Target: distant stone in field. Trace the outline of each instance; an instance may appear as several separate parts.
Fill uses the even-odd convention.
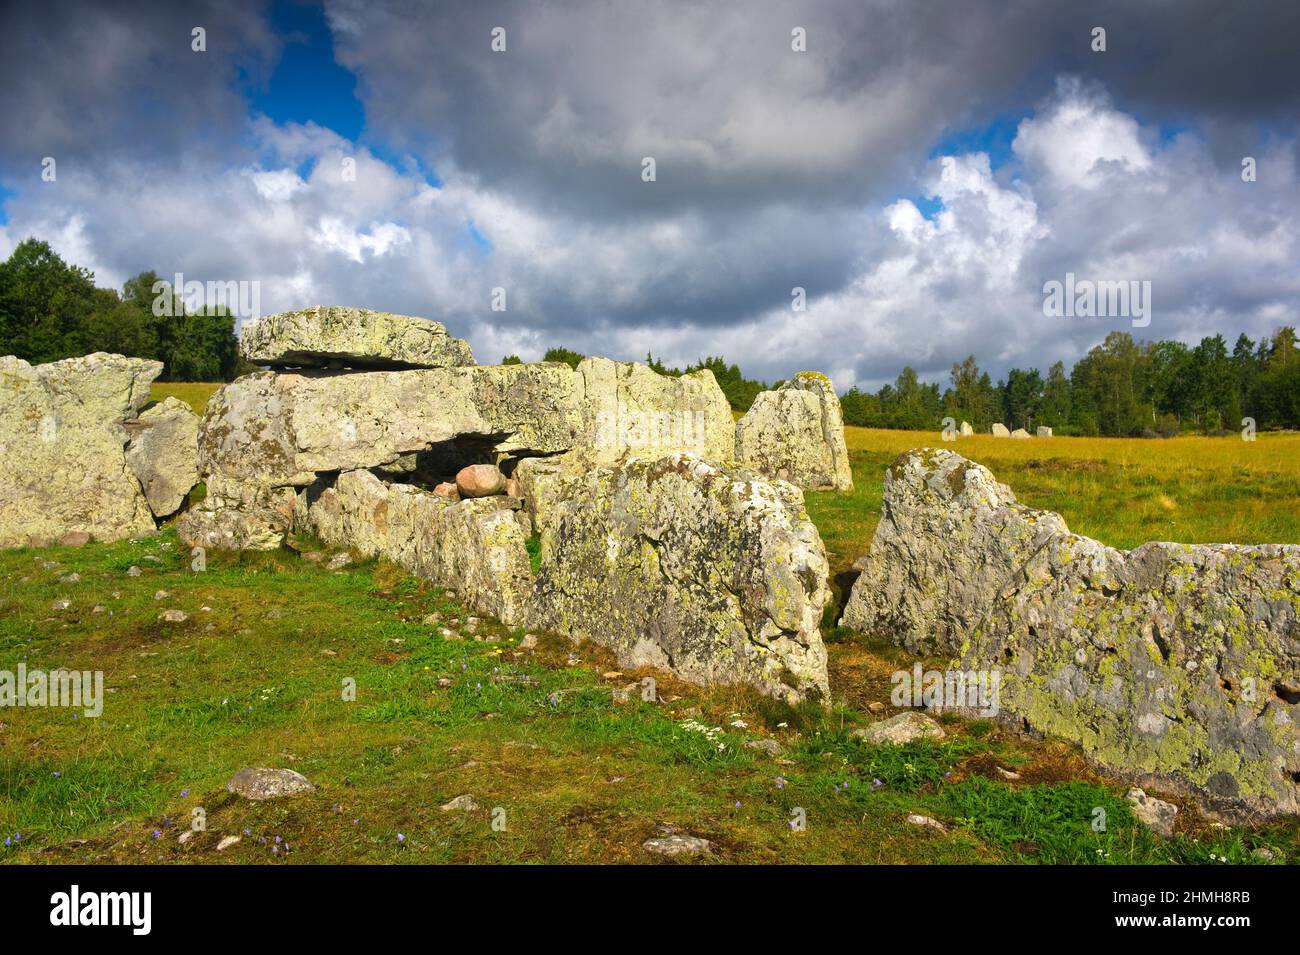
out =
[[[435,321],[360,308],[336,306],[315,306],[271,315],[243,324],[239,345],[241,354],[252,363],[279,366],[375,368],[437,368],[475,365],[469,343],[449,335],[445,326]]]
[[[785,750],[777,740],[768,738],[757,739],[749,740],[743,744],[744,748],[752,749],[762,752],[766,755],[773,758],[781,756]]]
[[[126,454],[127,461],[138,479],[154,517],[166,517],[178,511],[198,481],[198,444],[199,418],[187,404],[170,395],[163,401],[148,408],[127,426],[131,437]]]
[[[325,567],[330,570],[340,570],[348,566],[353,562],[350,554],[346,551],[342,551],[332,556],[325,564]]]
[[[159,619],[165,622],[179,623],[187,621],[189,619],[188,615],[185,611],[177,609],[168,609],[161,614]]]
[[[975,433],[974,429],[969,422],[963,420],[960,425],[960,434],[963,436],[973,436]]]
[[[995,437],[1010,437],[1010,432],[1004,424],[994,422],[991,427],[991,434]]]
[[[464,794],[455,798],[440,806],[440,810],[444,812],[458,811],[473,812],[478,810],[479,806],[472,796],[468,794]]]
[[[1046,426],[1039,426],[1037,429],[1037,437],[1042,438],[1050,438],[1054,436],[1053,428]]]
[[[125,572],[128,577],[139,577],[143,573],[140,567],[133,565]]]
[[[900,456],[886,472],[881,520],[847,603],[841,625],[889,637],[916,654],[956,659],[953,669],[999,676],[995,716],[1011,726],[1078,742],[1091,759],[1114,773],[1130,773],[1196,799],[1214,813],[1269,816],[1300,811],[1300,579],[1300,546],[1148,543],[1124,552],[1070,532],[1061,515],[1026,507],[984,467],[946,449],[919,449]],[[970,703],[949,708],[974,715],[983,707]]]
[[[825,375],[815,372],[800,372],[776,390],[759,392],[749,410],[736,424],[736,459],[741,465],[767,477],[786,480],[804,489],[852,490],[853,484],[845,442],[841,406],[830,380]]]
[[[216,851],[222,851],[235,845],[242,841],[242,836],[230,835],[222,838],[218,843],[216,847]]]
[[[920,814],[913,813],[907,815],[906,820],[909,824],[932,829],[940,833],[947,833],[947,827],[935,819],[929,816]]]
[[[1029,434],[1025,429],[1019,428],[1011,432],[1010,438],[1020,440],[1026,440],[1030,438]]]
[[[869,726],[852,730],[851,735],[871,745],[902,745],[920,739],[925,739],[938,741],[944,739],[946,734],[940,725],[933,719],[921,713],[908,711]]]
[[[1132,804],[1134,813],[1140,821],[1157,834],[1166,837],[1173,836],[1178,809],[1175,805],[1148,795],[1141,788],[1131,788],[1126,795],[1126,799]]]
[[[669,857],[684,855],[690,856],[710,853],[712,843],[706,839],[685,833],[672,826],[659,826],[660,835],[647,840],[641,845],[644,850],[653,854]]]
[[[314,789],[313,785],[302,775],[290,769],[262,768],[244,768],[237,772],[226,784],[226,789],[230,792],[253,801],[261,801],[295,794]]]

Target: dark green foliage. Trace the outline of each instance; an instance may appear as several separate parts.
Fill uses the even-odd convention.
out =
[[[543,357],[543,361],[563,362],[571,367],[576,369],[577,365],[587,356],[564,347],[554,347],[547,350]]]
[[[163,361],[162,381],[228,381],[251,369],[238,355],[233,317],[222,308],[189,311],[174,297],[170,315],[156,315],[153,307],[159,278],[155,272],[144,272],[127,282],[122,293],[94,287],[92,273],[80,267],[66,264],[45,242],[29,238],[18,245],[8,260],[0,264],[0,354],[12,354],[36,364],[102,351]]]
[[[1204,338],[1195,348],[1176,341],[1137,342],[1126,332],[1112,332],[1067,373],[1062,362],[1052,365],[1045,380],[1037,369],[1010,369],[1005,381],[994,385],[971,356],[951,368],[951,385],[939,399],[937,385],[918,384],[915,370],[906,367],[895,383],[872,393],[852,387],[841,399],[846,423],[867,427],[940,430],[944,416],[970,423],[983,434],[995,420],[1013,428],[1053,427],[1059,435],[1171,437],[1188,430],[1209,433],[1240,431],[1249,416],[1259,429],[1300,428],[1300,356],[1294,328],[1284,327],[1257,344],[1243,333],[1230,353],[1223,335]]]
[[[766,390],[768,386],[762,382],[745,378],[736,364],[728,364],[722,356],[711,356],[698,361],[687,367],[685,374],[706,369],[712,372],[733,410],[748,411],[759,392]]]

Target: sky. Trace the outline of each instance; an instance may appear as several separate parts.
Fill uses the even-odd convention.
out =
[[[1085,4],[1024,0],[744,0],[421,3],[377,0],[48,3],[0,6],[0,257],[33,235],[113,288],[144,269],[189,280],[256,283],[261,314],[318,304],[361,306],[436,319],[470,341],[480,363],[539,358],[551,345],[631,360],[652,354],[674,366],[718,354],[768,382],[808,368],[830,374],[838,389],[881,386],[909,364],[926,380],[945,382],[952,364],[972,353],[996,378],[1012,367],[1068,366],[1115,329],[1146,339],[1258,336],[1300,321],[1300,3],[1190,0],[1099,0]],[[1044,285],[1070,276],[1089,281],[1151,282],[1151,323],[1136,328],[1130,316],[1083,317],[1046,314]]]

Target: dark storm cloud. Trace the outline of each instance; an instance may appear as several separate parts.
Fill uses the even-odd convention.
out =
[[[1297,320],[1300,207],[1296,155],[1296,7],[1278,4],[872,0],[580,3],[392,3],[339,0],[325,5],[339,61],[354,72],[366,120],[361,144],[314,126],[249,119],[248,86],[267,80],[282,48],[261,6],[214,4],[192,11],[161,3],[7,8],[0,23],[0,175],[10,189],[0,254],[29,233],[50,238],[65,255],[119,281],[142,268],[260,281],[268,310],[321,301],[368,305],[437,317],[471,338],[484,361],[515,351],[533,359],[553,344],[632,359],[653,352],[675,364],[718,353],[771,380],[805,367],[830,371],[840,385],[891,379],[904,363],[936,376],[972,351],[992,370],[1076,358],[1111,327],[1043,320],[1041,284],[1065,273],[1154,280],[1157,313],[1147,335],[1192,337],[1210,331],[1262,333]],[[26,186],[42,155],[60,156],[58,189]],[[336,172],[344,156],[362,161],[356,182],[343,187]],[[492,287],[509,289],[510,310],[494,314],[487,305]],[[1241,156],[1259,157],[1259,183],[1240,182]],[[190,52],[191,26],[207,26],[209,53]],[[994,169],[964,144],[995,140]],[[319,93],[293,115],[331,116]],[[808,313],[791,312],[791,287],[807,289]],[[641,157],[657,159],[657,182],[641,182]],[[1089,50],[1092,27],[1107,29],[1107,52]],[[491,52],[491,29],[506,28],[507,52]],[[932,196],[927,218],[899,196]],[[807,53],[790,50],[792,28],[807,30]],[[434,189],[407,150],[442,182]],[[211,230],[175,227],[190,222],[221,223]]]
[[[370,119],[407,145],[473,170],[489,184],[528,194],[535,203],[605,215],[656,214],[669,207],[700,206],[718,210],[796,194],[810,204],[862,200],[905,183],[943,133],[985,121],[999,109],[1029,107],[1065,72],[1097,78],[1148,121],[1201,122],[1232,136],[1243,121],[1293,124],[1300,102],[1296,58],[1300,4],[1210,2],[936,2],[666,2],[542,5],[505,1],[438,5],[337,0],[328,5],[342,61],[357,72]],[[647,190],[636,175],[645,154],[659,162],[657,187]],[[793,27],[807,29],[807,53],[790,51]],[[1107,29],[1107,52],[1090,50],[1092,27]],[[491,30],[505,28],[507,52],[490,50]]]
[[[54,156],[63,172],[85,162],[105,163],[119,157],[170,163],[186,152],[212,148],[232,149],[246,122],[247,104],[237,88],[241,76],[249,83],[263,82],[281,44],[267,27],[261,4],[215,0],[186,4],[165,2],[79,3],[54,2],[8,3],[0,7],[0,86],[5,107],[0,112],[0,171],[11,177],[38,176],[41,157]],[[200,26],[206,29],[206,54],[191,49],[191,30]]]

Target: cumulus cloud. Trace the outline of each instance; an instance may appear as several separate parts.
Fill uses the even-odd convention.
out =
[[[365,3],[335,0],[327,5],[339,60],[357,73],[367,131],[357,143],[315,123],[281,123],[250,113],[231,76],[270,69],[279,46],[258,7],[212,8],[208,68],[194,76],[187,21],[146,5],[50,25],[34,48],[61,43],[93,64],[84,72],[40,68],[14,42],[41,26],[35,15],[7,13],[4,66],[28,99],[0,125],[0,175],[10,190],[0,255],[28,234],[39,236],[113,286],[146,267],[195,279],[260,281],[263,312],[318,303],[359,304],[444,320],[488,362],[512,352],[534,359],[552,344],[633,359],[651,352],[675,364],[718,353],[771,380],[805,367],[829,371],[840,388],[890,380],[905,363],[934,379],[970,352],[995,371],[1072,359],[1122,323],[1044,318],[1042,284],[1065,275],[1153,281],[1152,337],[1267,331],[1297,319],[1300,210],[1294,127],[1277,118],[1297,102],[1286,84],[1263,87],[1197,44],[1213,35],[1159,27],[1164,4],[1099,6],[1081,15],[1047,3],[953,12],[926,2],[578,5]],[[1011,111],[1019,119],[1008,156],[933,147],[949,134]],[[1277,71],[1286,15],[1235,27],[1241,64]],[[1225,92],[1191,101],[1166,72],[1168,61],[1194,69],[1211,60],[1225,70]],[[52,149],[67,151],[57,184],[4,175]],[[1259,181],[1244,184],[1224,141],[1232,137],[1259,162]],[[1085,41],[1094,19],[1108,23],[1110,51],[1091,55]],[[1138,34],[1165,59],[1148,70],[1133,43]],[[159,105],[167,115],[154,136],[132,135]],[[1267,120],[1269,137],[1240,134],[1242,117]],[[1159,106],[1184,118],[1176,125],[1154,121],[1142,111]],[[490,52],[490,29],[507,28],[508,53]],[[807,29],[808,53],[790,50],[791,27]],[[658,159],[657,182],[640,180],[642,156]],[[793,287],[807,290],[808,311],[791,309]],[[490,310],[495,287],[507,291],[507,312]],[[86,31],[104,34],[99,53]]]

